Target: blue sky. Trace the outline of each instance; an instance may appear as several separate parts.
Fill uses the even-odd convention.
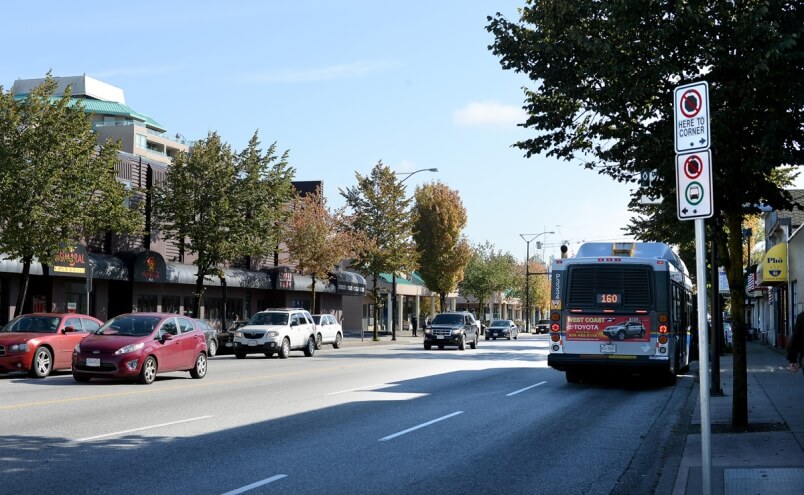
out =
[[[402,2],[355,0],[109,2],[82,1],[79,8],[67,8],[62,2],[31,1],[8,4],[3,10],[6,20],[0,39],[6,49],[0,61],[0,83],[6,92],[17,78],[39,78],[51,69],[54,76],[87,75],[124,89],[127,105],[193,141],[215,130],[238,151],[257,130],[265,147],[275,141],[280,152],[288,149],[297,180],[322,180],[330,207],[344,205],[338,189],[355,185],[355,171],[366,175],[380,159],[398,173],[436,167],[439,173],[421,172],[406,182],[410,195],[417,184],[438,180],[459,192],[468,215],[467,236],[471,243],[488,242],[523,259],[527,248],[519,234],[556,231],[541,238],[546,241],[544,255],[556,254],[562,240],[577,246],[582,240],[621,240],[630,214],[626,208],[631,185],[620,184],[574,164],[541,157],[526,158],[510,145],[530,134],[515,125],[524,120],[522,86],[531,85],[525,76],[502,70],[498,60],[487,48],[493,39],[485,29],[487,16],[499,11],[513,20],[524,0],[477,1],[409,0]]]

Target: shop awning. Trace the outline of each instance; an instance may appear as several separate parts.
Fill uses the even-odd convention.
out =
[[[227,287],[239,287],[261,289],[272,289],[271,276],[265,272],[261,272],[230,268],[224,270],[224,274],[226,281]],[[166,262],[166,282],[191,285],[195,285],[197,276],[197,267],[194,265],[190,265],[171,262]],[[203,286],[221,286],[221,280],[218,276],[207,275],[204,279]]]
[[[337,294],[348,295],[361,295],[365,294],[366,282],[365,278],[361,275],[355,272],[347,271],[342,271],[334,273],[335,283],[335,291]]]
[[[772,246],[764,255],[762,261],[757,268],[757,285],[766,286],[771,286],[787,282],[788,275],[787,272],[787,243],[783,242]]]

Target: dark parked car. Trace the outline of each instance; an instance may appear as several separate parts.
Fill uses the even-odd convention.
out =
[[[91,316],[72,313],[34,313],[19,316],[8,323],[0,332],[0,373],[24,371],[34,378],[45,378],[53,371],[61,369],[70,369],[72,352],[78,342],[101,326],[102,322]]]
[[[228,329],[222,331],[217,335],[218,341],[218,347],[217,354],[223,354],[227,353],[229,354],[234,353],[234,334],[236,330],[246,325],[249,322],[246,320],[235,320],[230,325]]]
[[[486,340],[492,339],[496,340],[497,338],[518,339],[518,326],[511,320],[493,320],[490,325],[486,328],[485,335]]]
[[[459,350],[465,350],[468,341],[472,349],[476,349],[480,335],[480,331],[476,321],[470,313],[460,312],[454,313],[443,313],[436,315],[425,329],[424,336],[424,350],[430,350],[433,345],[437,345],[439,349],[443,349],[446,345],[457,346]]]
[[[108,321],[94,333],[89,335],[76,346],[72,355],[72,375],[77,382],[86,382],[93,378],[135,379],[144,384],[152,384],[158,372],[189,371],[193,378],[203,378],[207,371],[207,349],[204,334],[192,318],[166,313],[130,313],[117,316]]]
[[[196,319],[195,321],[204,334],[207,346],[207,354],[210,358],[216,355],[219,347],[218,333],[206,320]]]
[[[550,325],[550,320],[543,319],[539,321],[534,325],[533,329],[533,333],[541,334],[545,334],[549,333]]]

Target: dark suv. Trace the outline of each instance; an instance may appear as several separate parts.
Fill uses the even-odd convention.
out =
[[[465,350],[467,341],[472,349],[476,349],[479,339],[480,332],[475,319],[470,313],[460,312],[454,312],[452,313],[441,313],[435,316],[430,323],[425,329],[424,334],[424,350],[430,350],[433,345],[437,345],[440,350],[447,346],[457,346],[459,350]]]

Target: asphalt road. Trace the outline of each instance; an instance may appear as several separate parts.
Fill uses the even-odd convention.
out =
[[[409,494],[534,493],[573,494],[648,493],[656,486],[673,430],[692,389],[692,377],[681,377],[676,387],[655,386],[648,381],[625,385],[622,379],[608,379],[592,384],[566,384],[563,374],[546,367],[547,336],[522,335],[517,341],[481,341],[478,350],[424,350],[418,345],[349,346],[336,350],[327,345],[310,359],[295,350],[287,360],[254,355],[243,361],[227,355],[211,358],[207,377],[196,381],[186,373],[161,374],[151,386],[96,380],[79,385],[66,373],[35,381],[22,375],[0,375],[0,494],[34,493],[63,494],[262,494]]]

